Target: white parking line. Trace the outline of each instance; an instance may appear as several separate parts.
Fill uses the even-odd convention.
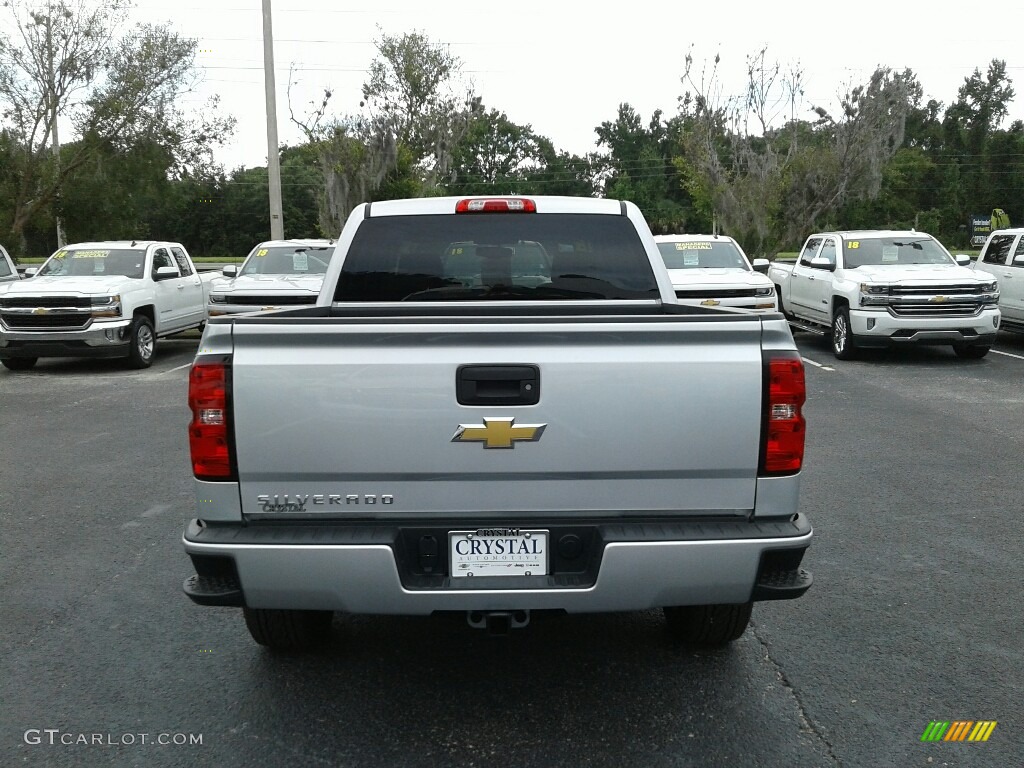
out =
[[[1021,360],[1024,360],[1024,356],[1014,354],[997,350],[990,350],[993,354],[997,354],[1002,355]]]
[[[191,366],[192,362],[187,363],[174,368],[163,371],[157,375],[162,375],[168,373],[180,370]]]
[[[805,357],[800,357],[803,361],[813,366],[826,371],[832,371],[836,370],[833,367],[827,366],[817,362]]]

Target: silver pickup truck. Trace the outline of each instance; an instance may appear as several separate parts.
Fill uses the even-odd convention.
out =
[[[356,208],[341,234],[316,306],[210,319],[190,373],[190,442],[198,512],[182,538],[195,570],[183,589],[198,604],[241,607],[255,641],[280,651],[309,647],[329,633],[334,613],[423,615],[445,611],[464,612],[470,625],[500,634],[529,623],[530,611],[596,612],[664,609],[669,635],[680,641],[721,646],[744,633],[755,601],[799,597],[812,583],[800,564],[813,532],[797,505],[804,446],[804,370],[783,316],[679,305],[652,234],[636,206],[627,202],[555,197],[380,201]]]

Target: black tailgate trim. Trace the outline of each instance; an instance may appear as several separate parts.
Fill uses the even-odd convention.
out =
[[[341,520],[320,520],[303,523],[290,522],[206,523],[201,526],[193,519],[184,533],[187,541],[210,545],[288,545],[301,546],[394,544],[403,529],[447,531],[494,527],[494,519],[475,520],[461,518],[372,523],[363,521],[356,523]],[[754,520],[744,519],[723,520],[710,518],[670,521],[651,519],[610,523],[607,519],[561,516],[557,518],[515,518],[511,516],[502,518],[502,526],[528,528],[546,527],[562,529],[583,528],[597,528],[604,542],[685,541],[739,540],[760,538],[781,539],[800,537],[813,532],[808,518],[798,515],[793,519]]]

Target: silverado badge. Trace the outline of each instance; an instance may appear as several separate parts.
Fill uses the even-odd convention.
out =
[[[484,442],[484,448],[515,448],[515,441],[538,441],[547,424],[528,424],[514,425],[515,418],[501,418],[493,419],[483,418],[483,424],[473,425],[460,424],[451,442]]]

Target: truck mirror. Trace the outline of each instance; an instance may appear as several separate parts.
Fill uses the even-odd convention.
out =
[[[816,269],[834,272],[836,267],[836,264],[828,259],[820,257],[818,257],[811,259],[809,266]]]
[[[1012,264],[1016,266],[1024,267],[1024,255],[1020,255],[1013,258]]]
[[[154,280],[158,281],[176,278],[180,276],[178,270],[173,267],[163,266],[165,267],[159,267],[154,270],[153,277]]]
[[[24,275],[26,278],[34,276],[38,271],[38,267],[27,267],[24,271]]]
[[[957,264],[963,266],[967,266],[971,264],[971,259],[969,255],[965,254],[955,254],[954,258]]]
[[[755,258],[752,263],[752,267],[754,271],[764,274],[768,273],[770,263],[768,259],[760,258]]]
[[[238,272],[238,265],[227,265],[223,267],[222,272],[223,276],[228,277],[235,277]]]

